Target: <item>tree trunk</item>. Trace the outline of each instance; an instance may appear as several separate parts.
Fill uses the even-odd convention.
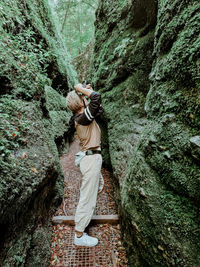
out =
[[[69,12],[71,0],[68,1],[70,2],[67,3],[65,15],[64,20],[62,25],[61,32],[61,34],[64,28],[64,24],[65,25],[68,12]]]

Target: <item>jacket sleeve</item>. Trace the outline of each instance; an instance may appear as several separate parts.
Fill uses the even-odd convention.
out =
[[[101,105],[101,97],[100,93],[96,92],[92,92],[90,96],[90,100],[91,100],[89,104],[84,110],[84,112],[80,115],[75,118],[77,119],[75,119],[78,124],[85,125],[89,125],[95,118],[95,117],[99,115],[99,110],[102,110]]]
[[[102,113],[103,115],[104,109],[101,105],[100,105],[99,109],[95,117],[96,118],[100,116]]]

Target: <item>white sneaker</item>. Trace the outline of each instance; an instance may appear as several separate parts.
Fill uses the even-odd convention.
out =
[[[75,233],[74,240],[74,244],[78,246],[85,246],[92,247],[97,245],[98,243],[98,239],[87,235],[88,234],[84,233],[83,234],[79,239],[76,235]]]
[[[104,180],[102,175],[102,173],[100,177],[99,184],[98,193],[101,193],[103,191],[104,185]]]

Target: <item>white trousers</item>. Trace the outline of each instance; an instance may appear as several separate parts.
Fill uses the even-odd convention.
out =
[[[96,204],[100,176],[101,174],[102,158],[101,154],[96,154],[92,155],[86,156],[81,160],[80,165],[80,170],[83,176],[82,178],[82,182],[80,190],[80,196],[78,205],[76,210],[75,217],[75,230],[80,232],[84,232],[85,229],[88,225],[92,217]]]

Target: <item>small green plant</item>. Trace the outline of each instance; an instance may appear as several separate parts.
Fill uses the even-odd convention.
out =
[[[8,158],[12,152],[19,148],[20,145],[26,145],[26,134],[28,127],[29,129],[29,124],[27,120],[22,119],[22,114],[21,114],[19,109],[17,106],[17,101],[8,96],[1,98],[0,107],[0,154],[2,158],[7,159],[9,159]]]
[[[119,6],[122,7],[126,5],[127,1],[128,0],[118,0],[119,2]]]
[[[15,255],[14,257],[16,261],[16,266],[20,266],[23,262],[23,258],[21,256]]]

